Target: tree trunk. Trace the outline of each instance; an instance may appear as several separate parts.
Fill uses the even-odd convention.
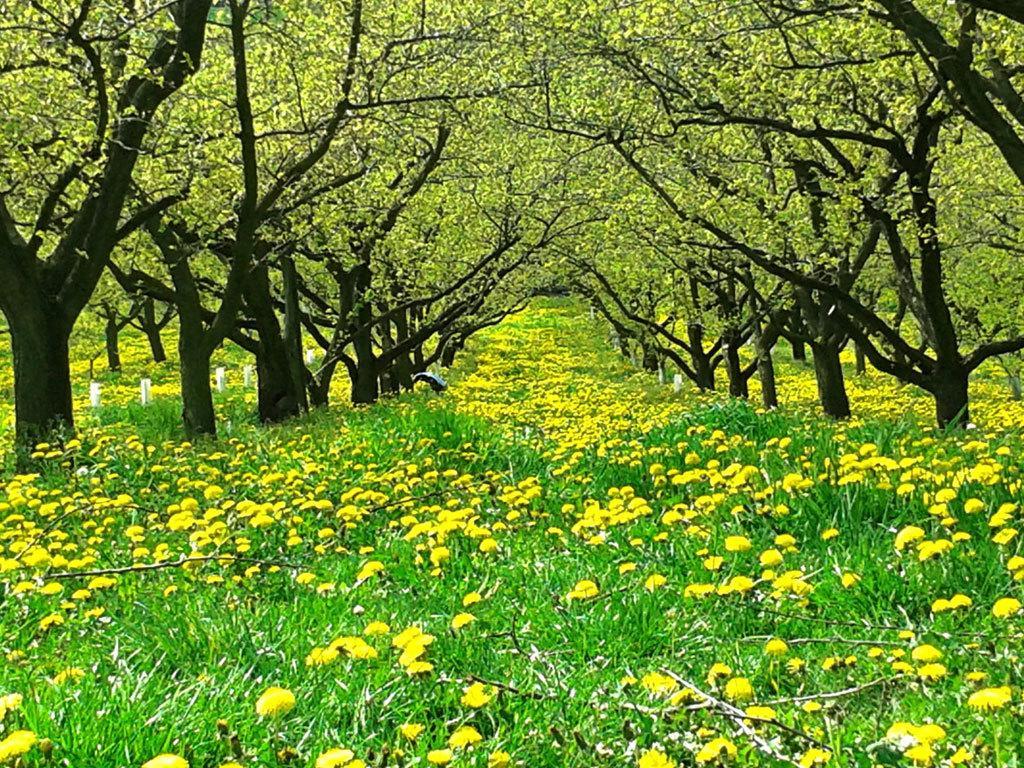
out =
[[[689,323],[687,329],[688,343],[690,347],[690,355],[695,376],[695,383],[701,391],[713,391],[715,387],[714,367],[711,361],[711,357],[704,352],[704,330],[702,325],[695,323]]]
[[[778,400],[776,380],[772,351],[773,346],[777,340],[778,335],[771,322],[766,329],[762,330],[760,321],[755,321],[754,328],[754,344],[757,361],[758,376],[761,384],[761,391],[762,403],[766,409],[774,409],[778,407]]]
[[[356,367],[352,381],[351,397],[354,404],[366,404],[376,402],[379,395],[377,362],[373,347],[373,336],[372,331],[373,309],[369,298],[372,276],[369,263],[362,263],[353,270],[353,326],[352,343],[356,359]]]
[[[943,428],[950,427],[965,427],[970,423],[969,402],[969,372],[961,366],[940,371],[936,374],[933,386],[931,390],[935,401],[936,417],[938,426]]]
[[[311,376],[309,383],[309,402],[311,407],[316,408],[328,407],[329,403],[330,389],[334,374],[338,365],[337,361],[331,361],[325,363],[318,372],[316,376]]]
[[[860,344],[855,344],[855,368],[857,375],[864,375],[866,372],[866,356],[864,351]]]
[[[407,391],[411,391],[413,387],[412,377],[414,372],[412,359],[409,352],[397,354],[392,365],[391,374],[397,385]],[[399,311],[396,316],[394,323],[396,335],[396,344],[402,344],[408,340],[410,333],[410,325],[408,316],[405,311]],[[414,349],[421,350],[423,345],[419,344]]]
[[[423,371],[425,362],[424,349],[423,343],[416,345],[412,353],[414,371]],[[418,306],[410,311],[409,333],[415,333],[420,327],[422,319],[422,309]]]
[[[460,345],[456,337],[451,337],[445,343],[441,353],[440,363],[443,368],[450,368],[454,363],[456,355],[460,349]]]
[[[794,339],[790,341],[792,350],[792,360],[799,362],[806,362],[807,358],[806,347],[803,341]]]
[[[733,397],[745,399],[749,398],[749,391],[747,379],[744,375],[743,367],[740,360],[738,346],[735,338],[730,338],[728,342],[722,346],[729,384],[729,394]]]
[[[378,323],[380,338],[381,357],[377,361],[379,391],[394,395],[399,394],[400,386],[394,374],[394,362],[389,364],[384,361],[389,357],[387,353],[395,346],[391,331],[392,322],[388,319],[383,319]],[[380,307],[381,314],[386,314],[388,310],[387,304]]]
[[[8,320],[14,366],[14,386],[16,425],[16,439],[21,449],[30,449],[39,442],[46,440],[51,441],[74,431],[69,354],[69,330],[58,320],[59,312],[46,306],[43,301],[33,302],[23,298],[17,310],[8,314]]]
[[[356,374],[352,381],[351,396],[353,404],[368,404],[376,402],[379,396],[377,367],[374,359],[371,355],[357,357]]]
[[[179,338],[179,367],[183,407],[182,416],[185,433],[190,438],[205,436],[216,436],[216,425],[210,376],[210,361],[211,353],[201,341],[194,341],[195,333],[182,328]],[[202,336],[202,327],[197,332]]]
[[[844,374],[840,359],[839,348],[833,343],[821,343],[812,345],[813,361],[817,383],[820,404],[825,414],[834,419],[848,419],[851,414],[849,400],[846,392]]]
[[[301,308],[299,302],[299,285],[297,272],[293,258],[289,256],[283,256],[281,262],[283,282],[282,288],[285,306],[284,329],[283,337],[293,389],[297,396],[300,410],[305,410],[309,407],[306,395],[306,388],[310,373],[307,369],[303,357],[303,349],[301,323]]]
[[[1024,388],[1022,388],[1022,380],[1020,374],[1008,374],[1007,380],[1011,395],[1011,399],[1014,401],[1021,401],[1024,394]]]
[[[641,345],[642,353],[642,366],[644,370],[655,374],[659,369],[661,365],[661,360],[656,348],[651,344],[645,343]]]
[[[119,339],[120,327],[115,316],[112,314],[106,318],[105,327],[105,344],[107,359],[107,363],[109,371],[121,371],[121,360],[119,352]]]
[[[176,239],[153,223],[150,229],[154,241],[160,249],[175,289],[179,323],[178,350],[182,405],[182,421],[186,435],[190,438],[216,435],[216,423],[210,378],[210,358],[219,341],[212,343],[208,340],[198,290],[186,255],[180,250]]]
[[[246,304],[255,324],[259,341],[259,350],[256,356],[258,380],[258,412],[260,420],[265,423],[279,422],[299,414],[306,409],[305,382],[296,381],[297,372],[293,370],[294,362],[290,359],[297,352],[286,343],[271,297],[268,270],[264,264],[253,269],[245,283],[244,289]]]
[[[143,304],[139,320],[143,330],[147,337],[154,363],[163,363],[166,359],[166,352],[162,341],[159,324],[156,319],[154,302],[150,297]]]
[[[264,423],[276,423],[298,415],[302,410],[295,395],[294,382],[288,364],[286,355],[281,354],[281,350],[273,345],[264,345],[262,337],[256,357],[258,417]]]

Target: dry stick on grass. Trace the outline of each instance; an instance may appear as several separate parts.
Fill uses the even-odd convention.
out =
[[[191,563],[199,563],[213,561],[227,561],[231,563],[246,563],[300,570],[307,566],[292,563],[254,558],[246,558],[223,554],[181,558],[177,560],[110,568],[73,572],[67,572],[48,574],[41,578],[49,580],[63,580],[108,575],[114,575],[174,568],[187,566]]]
[[[894,632],[911,632],[915,635],[919,635],[929,633],[944,639],[965,638],[994,640],[1019,639],[1019,636],[1003,635],[994,635],[990,633],[971,631],[960,631],[920,630],[909,627],[902,627],[847,620],[831,619],[824,617],[805,615],[770,608],[762,604],[757,608],[762,612],[797,621],[802,621],[830,626],[855,628]]]
[[[666,675],[710,704],[709,709],[715,710],[733,722],[736,728],[748,738],[758,751],[780,762],[800,768],[800,763],[793,758],[778,751],[749,725],[747,721],[758,721],[794,733],[813,743],[821,744],[812,737],[796,730],[770,719],[752,717],[736,707],[705,692],[692,683],[682,678],[667,668],[662,668],[662,673]]]
[[[511,693],[515,695],[538,700],[543,700],[552,699],[556,697],[533,691],[525,691],[510,684],[488,680],[473,674],[469,674],[466,678],[469,682],[478,683]]]
[[[781,639],[788,645],[819,644],[835,644],[881,646],[903,646],[907,643],[902,641],[867,639],[857,639],[834,636],[835,637],[812,637],[788,639],[779,637],[775,635],[754,635],[740,638],[736,642],[751,643],[765,642],[775,639]]]
[[[368,515],[388,508],[406,503],[413,502],[422,501],[436,497],[447,492],[447,489],[442,489],[418,496],[410,496],[403,498],[389,501],[379,505],[367,509]]]
[[[894,677],[884,677],[872,680],[866,683],[837,691],[803,695],[789,698],[772,700],[763,703],[769,706],[775,705],[796,704],[812,701],[831,700],[851,696],[873,687],[895,682],[900,678]]]

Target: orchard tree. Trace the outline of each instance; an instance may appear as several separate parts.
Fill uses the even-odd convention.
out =
[[[126,205],[139,161],[150,149],[150,133],[160,110],[199,68],[208,24],[210,0],[141,1],[117,6],[86,1],[42,0],[13,4],[13,16],[6,16],[0,36],[0,109],[5,113],[5,128],[0,137],[0,307],[9,324],[15,372],[16,437],[23,446],[73,427],[68,341],[76,321],[89,302],[117,244],[152,216],[175,202],[175,196],[160,197],[126,215]]]

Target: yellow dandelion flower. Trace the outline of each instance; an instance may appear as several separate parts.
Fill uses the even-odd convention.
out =
[[[1008,686],[1003,686],[999,687],[985,688],[972,693],[967,702],[968,706],[974,709],[982,711],[991,711],[1003,708],[1012,698],[1011,691]]]
[[[189,761],[178,755],[169,753],[165,753],[156,756],[144,763],[141,768],[189,768]]]
[[[992,609],[993,616],[1000,618],[1007,618],[1015,615],[1021,611],[1022,605],[1020,601],[1015,598],[1005,597],[996,601]]]
[[[657,748],[653,748],[646,751],[639,759],[637,764],[638,768],[675,768],[676,762],[670,759],[664,752]]]
[[[473,745],[481,741],[483,737],[473,726],[465,725],[460,727],[452,733],[448,741],[449,747],[453,749],[458,749]]]
[[[492,686],[486,686],[482,683],[476,682],[465,688],[461,701],[462,705],[474,708],[481,708],[490,702],[495,697],[496,689]]]
[[[294,694],[289,690],[281,687],[273,686],[265,690],[257,700],[255,706],[256,713],[262,717],[276,717],[286,714],[295,707],[296,701]]]

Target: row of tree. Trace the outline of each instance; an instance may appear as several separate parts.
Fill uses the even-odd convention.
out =
[[[603,154],[597,165],[610,203],[602,243],[573,258],[575,280],[623,337],[633,337],[646,350],[648,363],[667,356],[701,388],[713,387],[715,366],[725,364],[731,393],[744,396],[749,376],[759,373],[767,406],[776,402],[771,349],[780,337],[812,351],[822,409],[835,418],[851,415],[838,354],[852,342],[860,360],[932,395],[939,425],[969,423],[968,378],[983,362],[1024,349],[1024,305],[1021,301],[1021,150],[1024,146],[1024,4],[975,0],[768,0],[706,4],[648,2],[622,8],[599,0],[572,10],[555,1],[533,11],[555,24],[533,42],[547,56],[544,99],[518,98],[512,118]],[[756,352],[754,364],[743,365],[736,350],[749,341]],[[612,163],[623,175],[612,180],[602,163]]]
[[[184,424],[190,435],[216,432],[209,371],[212,352],[227,341],[251,351],[257,365],[260,418],[274,422],[327,402],[335,372],[344,370],[357,404],[410,386],[414,372],[436,361],[448,364],[470,335],[515,311],[543,286],[565,285],[585,296],[651,368],[670,361],[699,387],[709,390],[724,367],[731,394],[742,397],[757,374],[766,406],[777,402],[772,353],[781,338],[812,357],[823,411],[839,419],[851,414],[839,352],[853,343],[859,360],[932,394],[940,425],[969,422],[969,376],[985,361],[1024,349],[1020,187],[1024,180],[1024,7],[1011,0],[732,0],[712,4],[549,0],[429,5],[421,0],[351,0],[343,4],[284,0],[25,0],[0,26],[0,300],[13,351],[18,439],[25,444],[73,427],[68,339],[84,311],[104,318],[110,363],[117,364],[117,332],[130,323],[145,331],[159,358],[161,327],[176,321]],[[323,348],[318,365],[306,366],[301,349],[311,341]]]
[[[325,4],[250,0],[100,3],[31,1],[19,6],[0,37],[0,74],[13,97],[3,135],[3,187],[0,191],[0,307],[8,321],[14,359],[17,436],[25,445],[73,427],[68,339],[81,314],[90,307],[104,318],[109,362],[118,366],[117,333],[130,322],[144,329],[160,358],[160,328],[176,317],[184,428],[191,436],[216,432],[210,377],[210,356],[228,340],[256,357],[259,417],[274,422],[326,403],[338,368],[348,373],[354,403],[374,402],[381,391],[411,388],[413,372],[438,361],[448,364],[470,335],[522,306],[535,287],[536,272],[526,270],[550,244],[571,236],[587,223],[587,209],[568,189],[568,158],[551,151],[527,153],[515,136],[501,136],[493,101],[530,84],[527,70],[501,56],[500,15],[493,5],[429,8],[420,2]],[[303,363],[304,337],[323,347],[314,368]]]

